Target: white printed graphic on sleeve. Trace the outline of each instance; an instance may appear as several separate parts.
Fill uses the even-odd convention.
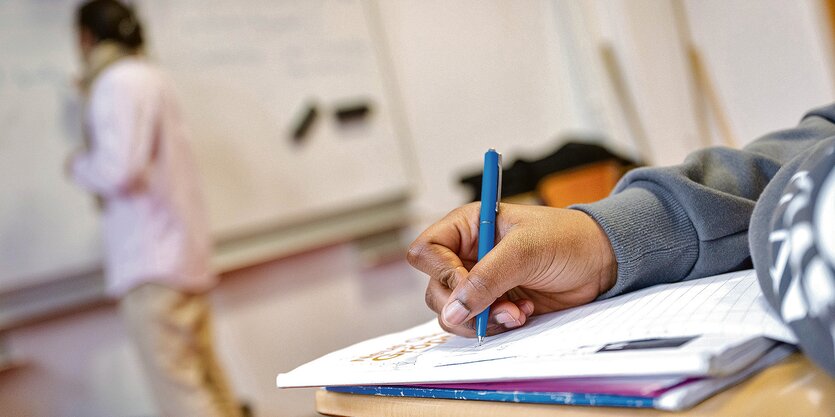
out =
[[[817,200],[817,208],[814,215],[815,223],[823,232],[817,237],[818,241],[818,250],[820,255],[831,263],[835,263],[835,171],[833,169],[821,185]]]

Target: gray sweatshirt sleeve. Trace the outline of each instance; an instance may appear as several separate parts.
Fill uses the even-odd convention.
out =
[[[698,278],[751,267],[748,239],[749,222],[759,196],[783,165],[824,139],[835,136],[835,104],[810,111],[795,128],[766,135],[740,150],[720,147],[710,148],[693,153],[680,166],[641,168],[629,172],[619,183],[611,196],[596,203],[573,206],[594,218],[609,237],[618,263],[618,274],[615,286],[600,297],[604,298],[657,284]]]
[[[775,311],[793,330],[804,353],[835,378],[835,137],[831,137],[806,151],[784,166],[765,189],[752,214],[750,237],[751,253],[763,293]]]

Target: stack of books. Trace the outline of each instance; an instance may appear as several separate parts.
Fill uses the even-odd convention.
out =
[[[373,395],[604,406],[649,407],[667,410],[685,409],[783,359],[793,352],[795,340],[791,332],[769,309],[760,291],[753,270],[684,282],[657,286],[579,307],[531,318],[522,328],[487,338],[481,347],[474,340],[448,334],[434,321],[400,332],[365,341],[327,355],[278,376],[277,385],[282,388],[321,386],[331,391]]]

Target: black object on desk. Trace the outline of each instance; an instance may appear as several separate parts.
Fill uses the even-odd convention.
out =
[[[627,167],[639,166],[639,163],[623,157],[614,153],[605,147],[591,143],[567,142],[548,155],[536,160],[517,159],[511,164],[506,163],[502,175],[502,196],[507,197],[530,192],[536,190],[538,183],[545,177],[556,172],[562,171],[599,161],[614,160]],[[473,174],[465,174],[459,181],[472,191],[471,201],[480,201],[482,177],[481,172]]]

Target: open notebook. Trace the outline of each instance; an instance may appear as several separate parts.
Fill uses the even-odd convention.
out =
[[[754,272],[749,270],[679,283],[658,286],[564,311],[534,317],[522,328],[487,338],[484,346],[476,347],[474,340],[447,334],[434,321],[400,332],[365,341],[332,353],[278,376],[276,385],[283,387],[451,383],[523,380],[574,377],[664,375],[709,376],[730,375],[750,365],[779,341],[794,343],[794,339],[788,328],[772,315],[759,289]]]

